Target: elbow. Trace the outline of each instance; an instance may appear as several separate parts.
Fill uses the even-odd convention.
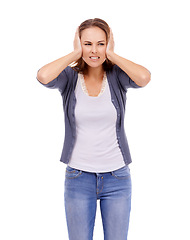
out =
[[[47,79],[45,75],[44,75],[40,69],[39,69],[37,73],[37,77],[36,77],[38,81],[39,81],[43,84],[47,84]]]
[[[143,87],[145,87],[151,80],[151,74],[148,70],[148,72],[142,76],[141,77],[141,84],[139,84]]]
[[[36,77],[38,81],[42,82],[40,83],[45,83],[45,78],[41,72],[40,69],[39,69],[37,73],[37,77]]]

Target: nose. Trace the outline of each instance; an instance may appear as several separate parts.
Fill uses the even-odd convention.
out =
[[[97,53],[97,49],[95,45],[93,45],[91,50],[93,54],[94,53]]]

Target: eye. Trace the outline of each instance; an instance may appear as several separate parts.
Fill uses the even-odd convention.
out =
[[[104,46],[106,44],[102,43],[99,43],[99,45]]]
[[[91,45],[91,43],[86,43],[83,45]]]

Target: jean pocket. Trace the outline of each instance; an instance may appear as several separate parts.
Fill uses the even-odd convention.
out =
[[[112,176],[113,176],[118,179],[126,179],[130,178],[130,170],[128,166],[127,165],[117,170],[111,172]]]
[[[71,179],[79,177],[82,173],[82,171],[80,170],[78,170],[69,166],[67,166],[66,169],[65,177],[69,179]]]

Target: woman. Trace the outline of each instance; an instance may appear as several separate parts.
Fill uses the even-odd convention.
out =
[[[65,116],[65,139],[61,159],[61,161],[67,164],[65,179],[65,206],[68,231],[70,240],[91,240],[93,237],[93,232],[96,212],[97,200],[100,200],[100,204],[105,240],[126,240],[128,231],[129,220],[131,205],[131,184],[130,171],[128,166],[131,162],[131,158],[125,133],[124,124],[125,105],[127,89],[131,87],[136,88],[145,86],[150,80],[150,73],[147,69],[128,60],[118,55],[114,51],[114,42],[113,35],[107,23],[100,19],[95,18],[84,21],[78,28],[75,35],[74,44],[74,51],[67,55],[44,66],[38,71],[37,78],[46,87],[59,89],[63,99],[63,105]]]

